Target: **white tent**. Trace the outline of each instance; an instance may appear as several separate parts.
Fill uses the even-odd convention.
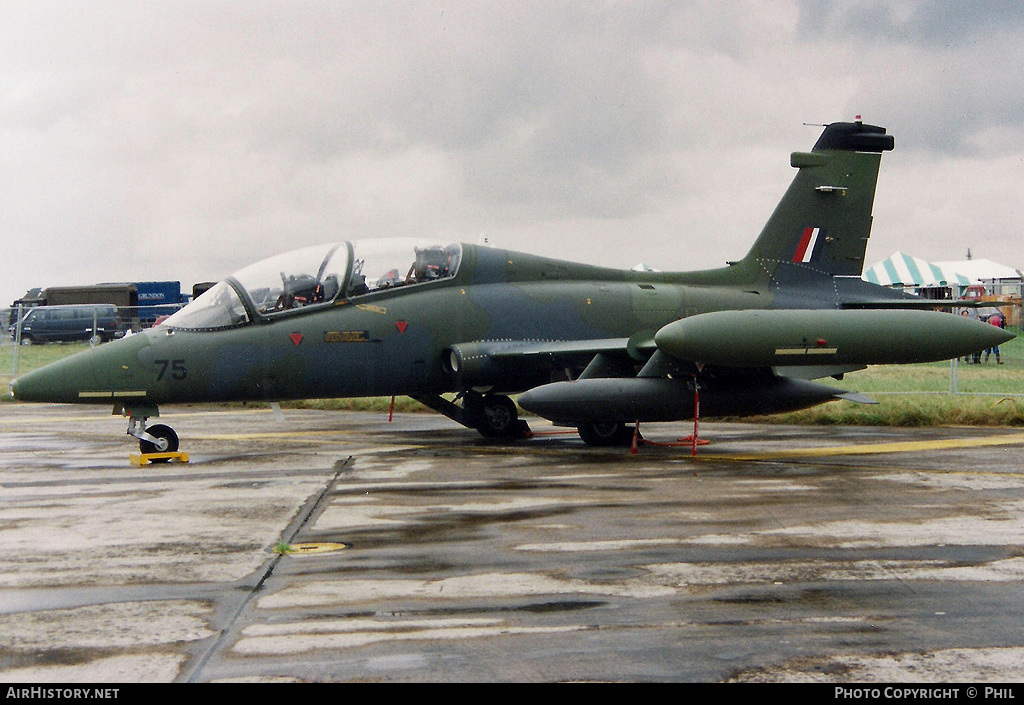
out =
[[[993,262],[984,258],[950,262],[941,262],[933,263],[937,266],[951,269],[962,273],[975,281],[989,281],[1003,279],[1017,280],[1021,278],[1021,272],[1010,267]]]
[[[958,271],[952,265],[957,263],[934,263],[897,251],[887,258],[866,269],[862,277],[865,281],[886,286],[944,287],[961,286],[965,287],[979,280]]]

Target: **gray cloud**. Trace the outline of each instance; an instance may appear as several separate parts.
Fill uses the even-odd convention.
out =
[[[936,0],[800,0],[799,34],[806,37],[823,36],[834,39],[851,36],[860,41],[878,44],[908,44],[935,47],[946,47],[972,44],[982,38],[1003,32],[1017,33],[1024,25],[1024,6],[1014,0],[979,0],[968,3],[945,2]]]
[[[715,266],[744,254],[791,178],[787,153],[813,145],[818,129],[801,124],[863,117],[891,129],[898,151],[885,157],[869,259],[901,248],[934,259],[955,259],[968,241],[1017,267],[1024,263],[1015,200],[986,196],[1020,180],[1021,109],[1022,16],[1015,3],[561,2],[257,0],[250,2],[0,1],[0,191],[0,238],[16,267],[5,272],[2,295],[13,299],[30,286],[132,279],[208,280],[302,242],[377,236],[435,235],[473,241],[484,232],[498,245],[598,263],[629,266],[642,259],[663,269]],[[940,205],[932,193],[953,194]]]

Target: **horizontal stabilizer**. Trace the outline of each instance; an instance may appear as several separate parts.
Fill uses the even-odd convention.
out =
[[[863,394],[856,392],[848,392],[841,394],[837,394],[836,398],[862,404],[878,404],[879,402]]]
[[[840,378],[845,374],[865,369],[866,365],[857,364],[853,365],[819,366],[810,365],[806,366],[776,366],[771,369],[777,376],[797,379],[812,380],[830,377]]]
[[[947,300],[941,300],[918,298],[920,299],[901,299],[858,301],[844,301],[841,307],[849,309],[889,309],[912,310],[928,310],[952,308],[979,308],[994,305],[994,302],[971,299]]]

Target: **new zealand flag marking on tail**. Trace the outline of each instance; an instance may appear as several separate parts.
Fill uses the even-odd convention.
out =
[[[822,234],[822,228],[808,227],[803,232],[800,240],[792,259],[793,262],[800,263],[808,263],[810,262],[819,238]]]

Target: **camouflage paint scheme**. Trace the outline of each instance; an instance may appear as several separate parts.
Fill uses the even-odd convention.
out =
[[[305,271],[301,276],[321,287],[328,258],[346,262],[336,294],[300,307],[282,308],[283,293],[271,311],[256,304],[254,290],[229,277],[222,292],[237,300],[234,323],[205,328],[178,324],[176,320],[53,364],[17,379],[11,387],[15,398],[30,401],[109,404],[132,420],[130,430],[145,451],[177,449],[177,437],[165,426],[146,428],[146,418],[158,415],[158,405],[176,403],[408,395],[486,435],[509,437],[525,432],[509,395],[519,393],[522,407],[562,424],[577,426],[588,444],[626,443],[633,421],[693,419],[695,387],[701,391],[701,416],[760,414],[802,408],[839,398],[870,400],[810,380],[843,375],[869,365],[950,359],[1001,343],[1013,336],[979,321],[928,310],[935,303],[860,280],[881,154],[894,146],[883,128],[856,122],[828,125],[812,150],[791,155],[796,177],[746,257],[717,270],[672,273],[602,268],[469,244],[432,246],[454,263],[443,275],[422,279],[410,272],[366,292],[358,244],[342,243],[326,257],[317,276]],[[294,278],[281,271],[284,294]]]

